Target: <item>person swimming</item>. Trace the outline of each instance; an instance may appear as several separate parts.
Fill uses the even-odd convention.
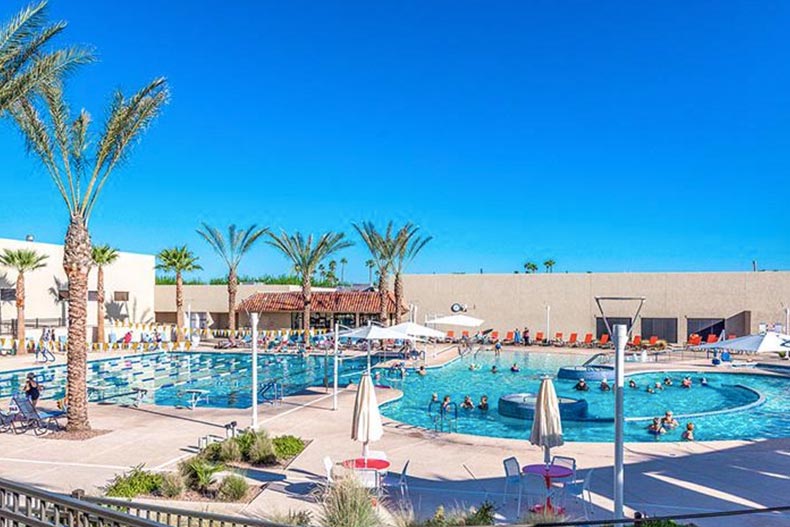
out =
[[[666,429],[673,429],[679,426],[678,421],[673,417],[673,413],[668,410],[663,417],[660,422],[662,426]]]
[[[629,379],[629,384],[628,382],[629,388],[635,389],[639,388],[638,387],[636,383],[633,379]]]
[[[662,425],[661,426],[661,421],[659,417],[655,417],[647,428],[648,432],[655,435],[660,435],[665,433],[666,431]]]
[[[665,377],[663,381],[663,384],[667,386],[672,386],[673,382],[671,378],[669,377]]]
[[[513,364],[510,369],[510,371],[515,373],[520,371],[519,366],[516,364],[518,363],[513,363]]]
[[[692,386],[692,381],[690,377],[684,377],[683,381],[682,379],[681,387],[685,389],[690,389]]]
[[[446,395],[443,400],[442,402],[441,409],[442,413],[446,412],[449,408],[451,401],[450,395]]]
[[[700,385],[703,386],[709,386],[708,381],[706,377],[702,377],[700,380]]]
[[[586,382],[585,379],[581,378],[576,384],[574,387],[575,390],[580,391],[588,391],[589,387]]]
[[[483,395],[477,408],[481,411],[483,412],[487,412],[489,408],[488,398],[487,395]]]
[[[437,393],[433,393],[431,397],[431,403],[434,403],[439,402],[438,394]]]
[[[599,386],[600,390],[605,392],[607,391],[611,391],[611,388],[606,379],[605,377],[601,382]]]
[[[656,382],[654,386],[655,391],[663,391],[664,389],[663,385],[659,382]]]
[[[493,365],[491,369],[491,373],[498,373],[498,371],[496,365]]]
[[[475,406],[470,396],[466,395],[460,407],[466,410],[473,410]]]
[[[418,375],[423,376],[427,375],[427,372],[424,365],[421,365],[418,370],[417,373]]]
[[[646,390],[647,393],[654,394],[656,393],[655,389],[651,386],[649,385]]]
[[[688,424],[687,422],[686,428],[682,435],[682,439],[686,441],[694,441],[694,431],[695,427],[693,423],[689,422]]]

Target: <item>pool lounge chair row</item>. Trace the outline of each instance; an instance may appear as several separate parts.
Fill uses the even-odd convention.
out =
[[[11,397],[17,411],[6,413],[0,410],[0,432],[6,432],[11,431],[15,434],[25,433],[29,430],[33,430],[36,435],[41,435],[53,430],[57,430],[60,428],[59,419],[65,417],[65,411],[60,411],[50,412],[38,409],[34,407],[24,394],[18,393]]]

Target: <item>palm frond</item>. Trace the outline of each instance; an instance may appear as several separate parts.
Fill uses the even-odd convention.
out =
[[[120,255],[117,249],[114,248],[107,244],[95,245],[91,247],[91,256],[94,264],[100,267],[110,265],[116,261]]]
[[[171,248],[163,249],[157,256],[158,262],[155,268],[169,272],[173,272],[177,273],[190,272],[203,269],[197,262],[199,258],[185,246]]]
[[[268,228],[260,228],[254,224],[245,229],[240,229],[234,224],[229,225],[227,238],[216,228],[209,225],[204,222],[201,229],[197,230],[198,234],[206,241],[223,260],[230,270],[236,271],[243,257],[260,237],[269,232]]]
[[[4,249],[3,253],[0,257],[0,264],[9,267],[16,269],[20,273],[31,271],[45,267],[48,255],[38,253],[37,251],[29,249],[15,249],[17,250]]]

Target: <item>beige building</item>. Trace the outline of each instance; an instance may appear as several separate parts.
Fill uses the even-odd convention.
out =
[[[26,324],[31,337],[37,337],[42,326],[65,326],[67,315],[67,279],[62,265],[63,249],[61,245],[9,239],[0,239],[0,250],[31,249],[48,256],[45,267],[25,274],[26,306]],[[105,300],[107,317],[132,322],[152,322],[154,318],[154,295],[155,263],[153,255],[149,255],[121,252],[116,262],[105,268]],[[15,299],[17,274],[15,269],[0,267],[0,327],[3,334],[10,334],[16,319]],[[97,314],[96,295],[96,270],[90,273],[89,282],[88,327],[95,327]]]
[[[539,330],[553,336],[557,332],[563,332],[566,340],[571,332],[577,332],[580,338],[588,332],[598,336],[605,331],[594,296],[645,296],[646,301],[639,320],[635,321],[634,333],[647,338],[654,335],[672,342],[685,342],[689,333],[719,333],[723,330],[738,335],[757,332],[762,324],[786,324],[786,310],[790,303],[790,272],[702,272],[695,273],[480,274],[407,275],[404,279],[405,296],[416,311],[416,321],[424,322],[426,316],[449,313],[452,304],[466,305],[468,314],[485,320],[483,327],[496,329],[502,334],[517,327],[529,327],[533,338]],[[631,324],[638,302],[608,302],[603,304],[610,321]]]

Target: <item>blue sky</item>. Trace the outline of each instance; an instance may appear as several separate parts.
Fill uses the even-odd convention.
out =
[[[100,61],[74,74],[68,86],[71,101],[100,118],[114,87],[130,91],[159,74],[171,80],[172,103],[107,187],[92,220],[93,239],[133,251],[150,253],[185,242],[201,256],[206,277],[222,274],[221,265],[194,232],[201,220],[218,225],[251,223],[306,232],[342,229],[352,236],[351,221],[414,221],[435,238],[410,270],[417,272],[513,272],[527,260],[556,259],[555,271],[748,270],[754,258],[766,269],[790,268],[786,205],[790,167],[790,41],[786,38],[790,9],[787,2],[528,2],[407,1],[393,2],[123,2],[51,0],[51,16],[70,21],[62,42],[95,45]],[[20,238],[32,231],[40,241],[62,242],[67,219],[50,180],[24,152],[17,132],[6,122],[0,126],[0,174],[5,188],[0,215],[1,236]],[[243,264],[242,273],[279,273],[288,267],[273,249],[261,244]],[[366,279],[364,247],[347,250],[350,278]],[[14,0],[0,6],[2,20],[24,4]]]

